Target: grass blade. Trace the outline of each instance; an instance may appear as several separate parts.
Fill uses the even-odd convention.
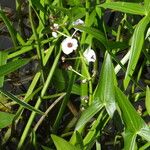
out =
[[[144,41],[144,32],[148,23],[150,22],[150,13],[149,15],[144,17],[138,24],[139,25],[137,25],[132,38],[131,48],[130,51],[131,51],[128,65],[124,81],[124,85],[125,89],[126,89],[128,85],[130,80],[130,75],[131,77],[133,73],[137,64],[139,58],[142,50],[142,48]]]
[[[0,51],[0,67],[3,65],[5,65],[7,60],[7,52],[5,51]],[[1,76],[0,79],[0,87],[2,87],[4,82],[4,76]]]
[[[129,13],[137,15],[146,15],[147,13],[147,12],[144,7],[144,6],[141,5],[137,3],[122,2],[108,2],[110,3],[105,3],[100,5],[100,7],[113,9],[119,11],[126,13]]]
[[[27,109],[35,112],[39,114],[45,114],[41,111],[36,109],[30,105],[23,101],[19,99],[15,96],[12,94],[1,88],[0,87],[0,92],[6,96],[7,97],[16,102],[23,107]]]

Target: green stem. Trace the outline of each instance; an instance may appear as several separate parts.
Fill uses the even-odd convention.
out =
[[[59,57],[60,59],[61,50],[60,48],[58,55],[57,53],[57,55],[50,71],[48,75],[47,80],[46,80],[43,88],[41,92],[41,94],[36,103],[35,108],[36,108],[38,109],[42,101],[41,100],[41,99],[45,94],[49,85],[49,84],[51,80],[56,67],[58,63]],[[28,121],[21,137],[20,141],[18,145],[18,149],[17,147],[18,150],[21,149],[26,138],[30,128],[34,119],[36,115],[36,113],[34,112],[32,112],[30,117]]]
[[[29,17],[31,25],[32,30],[35,38],[35,40],[37,43],[37,48],[36,48],[39,59],[41,66],[41,70],[43,82],[44,82],[44,70],[43,72],[44,67],[43,62],[43,58],[41,49],[41,45],[37,31],[36,31],[33,19],[32,14],[32,5],[30,0],[29,3]]]
[[[53,132],[56,132],[60,124],[62,116],[64,112],[66,107],[69,100],[69,99],[71,92],[74,81],[76,76],[75,76],[74,72],[71,72],[71,76],[68,84],[67,91],[65,97],[66,98],[64,98],[58,113],[55,121],[53,127]],[[77,70],[77,69],[79,65],[79,61],[77,60],[75,64],[76,68],[75,70]]]

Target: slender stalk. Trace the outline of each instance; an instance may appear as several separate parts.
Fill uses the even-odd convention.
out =
[[[40,63],[41,67],[42,77],[43,83],[44,81],[44,70],[43,72],[44,67],[43,62],[43,58],[41,49],[41,45],[37,31],[36,31],[33,19],[32,10],[32,5],[30,0],[29,3],[29,17],[31,25],[32,30],[35,37],[35,40],[37,44],[37,48],[36,48]]]
[[[41,94],[36,103],[35,108],[36,108],[38,109],[42,101],[42,97],[44,96],[46,92],[48,87],[51,80],[56,67],[58,63],[59,57],[60,59],[61,50],[60,48],[59,52],[56,57],[53,64],[51,69],[48,75],[47,80],[46,80],[43,88],[41,92]],[[30,128],[34,119],[36,115],[36,113],[34,112],[32,112],[28,121],[21,137],[20,141],[18,145],[18,148],[16,149],[20,150],[22,148],[23,144],[24,143]]]
[[[69,100],[69,99],[71,92],[73,84],[75,79],[75,75],[74,72],[71,72],[71,77],[70,77],[67,89],[67,91],[62,103],[57,116],[53,126],[53,132],[56,132],[60,124],[62,116],[64,112],[66,107]],[[76,71],[79,66],[79,61],[75,61],[77,62],[75,63],[76,69],[75,69]]]

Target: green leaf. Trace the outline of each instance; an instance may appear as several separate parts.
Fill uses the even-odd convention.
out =
[[[12,61],[7,63],[7,64],[0,66],[0,77],[8,74],[14,71],[27,64],[30,60],[31,59],[20,59],[18,60]]]
[[[150,141],[150,130],[149,128],[144,121],[139,115],[134,108],[130,102],[127,98],[122,92],[119,88],[116,88],[116,99],[118,103],[120,110],[121,108],[122,116],[123,120],[126,128],[128,132],[131,132],[131,134],[137,134],[141,136],[147,140]]]
[[[150,9],[150,1],[148,0],[144,0],[144,5],[147,11],[149,11]]]
[[[35,0],[31,0],[32,5],[36,7],[34,8],[36,8],[43,12],[43,13],[47,14],[46,10],[42,5],[40,2],[40,1]]]
[[[4,112],[0,112],[0,129],[4,128],[10,125],[12,122],[15,115],[13,114],[8,113]]]
[[[116,110],[115,95],[115,90],[114,85],[118,85],[117,84],[114,71],[113,64],[112,64],[110,55],[107,53],[106,53],[104,62],[103,63],[100,75],[100,79],[96,88],[94,95],[94,100],[98,101],[104,106],[105,106],[106,109],[109,115],[112,117],[115,110]]]
[[[95,38],[101,42],[106,48],[107,46],[107,41],[103,33],[103,32],[100,31],[100,30],[90,27],[83,26],[79,25],[80,26],[75,26],[75,28],[82,30],[88,33],[89,34],[90,34]]]
[[[145,103],[146,109],[149,115],[150,115],[150,90],[148,86],[147,85],[146,92],[146,98]]]
[[[5,12],[2,11],[0,7],[0,19],[1,17],[4,22],[8,30],[11,37],[12,41],[14,45],[15,48],[17,45],[17,41],[16,37],[17,33],[15,29],[13,27],[11,23],[5,13]]]
[[[127,42],[119,42],[107,41],[107,39],[105,37],[104,33],[99,30],[95,28],[85,26],[79,25],[77,26],[74,27],[81,30],[82,30],[86,32],[91,35],[98,40],[104,45],[107,50],[107,48],[111,49],[115,49],[119,48],[124,49],[130,46],[128,44]]]
[[[67,11],[67,14],[72,21],[74,21],[85,16],[86,12],[86,9],[82,7],[74,7],[70,9]]]
[[[150,21],[150,13],[149,15],[144,17],[138,24],[135,29],[132,39],[131,47],[130,51],[131,51],[128,65],[124,81],[124,85],[125,89],[126,89],[128,85],[130,80],[130,75],[131,77],[134,71],[140,56],[144,41],[144,33],[147,25]]]
[[[138,136],[136,134],[132,133],[129,131],[125,131],[124,136],[124,150],[137,150],[136,137]]]
[[[100,7],[113,9],[119,11],[126,13],[129,13],[137,15],[146,15],[147,13],[147,12],[142,5],[137,3],[123,2],[108,2],[110,3],[105,3],[100,5]]]
[[[7,60],[7,52],[5,51],[0,51],[0,66],[5,65]],[[0,79],[0,87],[2,87],[4,82],[4,76],[1,76]]]
[[[63,90],[67,88],[68,84],[68,78],[70,78],[70,73],[68,73],[64,71],[57,68],[55,71],[53,78],[53,82],[55,86],[58,90]],[[72,89],[71,93],[78,95],[80,95],[80,91],[81,91],[80,85],[78,85],[74,83],[72,87]]]
[[[58,150],[79,150],[81,149],[77,148],[76,147],[65,140],[64,139],[52,134],[51,136],[54,143],[57,149]]]
[[[0,92],[6,96],[7,97],[16,102],[23,107],[30,110],[35,112],[39,114],[45,114],[41,111],[36,109],[27,103],[19,99],[14,95],[1,88],[0,87]]]
[[[78,130],[84,126],[92,117],[102,109],[103,105],[104,104],[102,104],[98,101],[97,100],[95,101],[84,111],[79,119],[79,120],[76,126],[75,130]]]

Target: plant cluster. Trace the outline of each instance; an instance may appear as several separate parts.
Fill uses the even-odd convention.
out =
[[[23,150],[29,149],[42,150],[50,150],[55,149],[59,150],[122,149],[129,150],[138,149],[142,150],[150,148],[150,129],[149,125],[150,105],[150,91],[149,87],[150,81],[150,20],[150,0],[122,0],[118,1],[108,0],[29,0],[25,1],[21,0],[16,0],[16,11],[8,12],[6,8],[1,7],[0,12],[0,30],[1,36],[8,36],[12,42],[12,47],[7,49],[0,50],[0,145],[0,149]]]

